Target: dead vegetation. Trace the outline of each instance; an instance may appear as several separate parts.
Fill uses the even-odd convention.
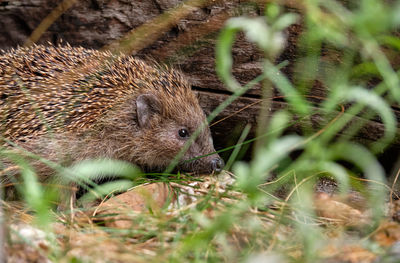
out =
[[[313,200],[315,216],[304,217],[298,213],[294,203],[279,199],[264,207],[260,205],[253,206],[246,195],[236,190],[234,176],[228,173],[217,176],[208,176],[193,182],[150,183],[138,186],[122,194],[110,195],[85,209],[77,207],[70,211],[52,212],[55,220],[44,228],[36,226],[33,215],[20,203],[3,202],[6,236],[5,247],[7,262],[165,262],[170,260],[180,262],[199,261],[252,262],[256,259],[275,260],[270,262],[293,262],[302,258],[306,252],[303,239],[308,235],[300,232],[296,227],[297,223],[306,224],[320,229],[323,239],[319,241],[320,248],[315,253],[316,262],[379,262],[389,253],[397,253],[396,246],[400,239],[400,223],[391,217],[400,212],[397,200],[387,204],[386,215],[377,226],[373,226],[371,212],[366,204],[362,207],[353,203],[356,198],[359,205],[366,201],[358,191],[347,195],[320,193],[314,194]],[[373,228],[367,235],[364,230],[369,227]]]

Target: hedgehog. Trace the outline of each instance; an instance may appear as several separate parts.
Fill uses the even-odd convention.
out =
[[[13,148],[18,147],[65,166],[71,165],[86,159],[113,159],[125,161],[136,165],[146,171],[163,171],[177,155],[194,132],[200,128],[200,133],[180,159],[176,169],[182,171],[200,173],[219,172],[223,167],[223,161],[215,151],[212,139],[205,115],[186,78],[178,71],[168,67],[149,63],[132,56],[71,46],[35,45],[31,47],[22,47],[0,52],[0,113],[2,144]],[[51,175],[47,168],[37,167],[38,173],[45,177]]]

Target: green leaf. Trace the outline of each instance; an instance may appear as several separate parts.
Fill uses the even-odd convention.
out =
[[[216,70],[219,77],[227,86],[228,89],[232,91],[238,90],[242,88],[241,86],[233,76],[231,72],[233,63],[231,52],[233,43],[238,32],[243,31],[249,41],[254,43],[270,57],[275,57],[284,46],[285,38],[283,34],[280,30],[296,21],[296,15],[288,14],[278,19],[275,27],[271,28],[267,23],[265,19],[261,17],[252,18],[242,17],[231,18],[226,22],[225,27],[221,30],[216,47]]]
[[[290,103],[294,110],[301,115],[309,115],[310,106],[309,104],[292,85],[290,81],[285,77],[283,73],[279,70],[270,62],[266,60],[264,63],[264,69],[265,73],[272,83],[274,83],[278,89],[282,91],[283,94],[285,94],[286,98]]]
[[[352,88],[343,94],[345,98],[350,101],[355,101],[363,104],[377,111],[381,118],[385,126],[385,130],[384,135],[380,140],[376,142],[372,145],[372,151],[377,152],[380,150],[386,145],[393,140],[396,134],[396,119],[393,112],[388,104],[380,97],[374,93],[360,87]]]
[[[354,164],[361,169],[363,173],[370,181],[368,186],[369,200],[370,207],[374,210],[373,216],[377,223],[383,214],[386,192],[386,188],[383,186],[386,182],[385,173],[382,167],[373,155],[364,147],[353,143],[347,142],[338,143],[332,147],[331,151],[334,159],[345,160]]]
[[[261,178],[265,178],[265,173],[269,171],[291,152],[298,149],[303,147],[302,143],[303,141],[302,137],[294,135],[290,135],[281,138],[275,141],[270,143],[267,147],[261,149],[257,152],[255,157],[251,164],[251,175]]]
[[[106,176],[110,178],[121,177],[135,179],[142,175],[141,171],[136,167],[130,163],[118,160],[104,159],[99,159],[95,160],[85,160],[81,162],[76,164],[63,173],[62,178],[67,178],[70,182],[74,182],[77,180],[81,180],[85,182],[96,179],[100,179]]]
[[[130,180],[116,180],[118,181],[113,181],[98,185],[92,189],[91,189],[79,199],[81,202],[85,203],[91,201],[93,201],[97,199],[105,196],[111,193],[115,193],[116,194],[122,192],[123,192],[134,186],[134,183]]]

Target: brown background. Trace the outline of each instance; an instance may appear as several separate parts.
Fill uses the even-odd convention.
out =
[[[186,6],[167,18],[159,19],[160,14],[164,14],[182,2],[178,0],[80,0],[67,10],[62,11],[62,15],[43,33],[38,42],[57,44],[61,42],[97,49],[107,47],[114,50],[118,45],[118,41],[132,31],[137,33],[134,48],[129,50],[129,53],[148,59],[170,64],[184,72],[190,78],[194,89],[198,91],[201,103],[206,112],[210,112],[230,94],[216,75],[214,68],[215,62],[214,49],[219,29],[229,17],[241,15],[254,16],[263,15],[264,1],[241,1],[237,0],[227,1],[197,1],[195,8]],[[7,49],[24,44],[35,29],[62,1],[52,0],[34,0],[4,1],[0,2],[0,49]],[[262,53],[240,34],[233,48],[234,68],[233,75],[243,84],[256,77],[261,71]],[[255,128],[260,104],[256,104],[213,126],[212,130],[216,148],[222,148],[234,143],[242,128],[249,122]],[[302,31],[301,21],[287,29],[288,42],[283,52],[277,59],[277,63],[288,59],[289,63],[283,70],[291,80],[298,50],[296,46]],[[256,86],[221,113],[216,120],[226,117],[250,104],[255,103],[259,100],[261,91],[260,86]],[[377,119],[368,122],[367,126],[361,130],[355,139],[364,143],[374,141],[381,137],[384,127]],[[310,93],[316,96],[324,96],[327,90],[316,81]],[[293,1],[286,1],[285,8],[290,11],[301,14],[302,8]],[[285,101],[278,98],[273,100],[270,112],[287,107]],[[312,126],[317,130],[324,121],[316,114],[311,118]],[[339,56],[334,52],[322,52],[322,59],[336,60]],[[391,162],[397,159],[397,151],[389,151],[383,158]],[[301,122],[289,130],[302,133]],[[393,144],[396,149],[400,144],[398,137]],[[136,30],[144,27],[143,34]],[[275,89],[272,95],[280,95]],[[254,136],[254,128],[250,135]],[[165,23],[158,21],[170,21]]]

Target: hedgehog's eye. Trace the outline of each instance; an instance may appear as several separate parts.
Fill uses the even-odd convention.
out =
[[[180,129],[178,132],[178,133],[181,138],[185,138],[189,137],[189,133],[187,129],[183,128],[184,129]]]

